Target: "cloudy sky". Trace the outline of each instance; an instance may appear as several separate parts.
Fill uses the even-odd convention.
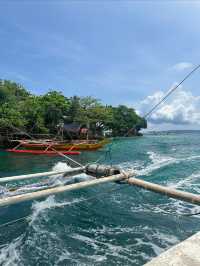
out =
[[[105,103],[114,105],[125,104],[136,107],[140,113],[144,113],[155,103],[175,84],[181,80],[192,68],[200,63],[200,2],[196,1],[108,1],[50,1],[46,0],[40,1],[0,0],[0,78],[10,79],[21,83],[33,93],[41,94],[51,89],[61,90],[67,97],[75,94],[80,96],[89,95],[99,98]],[[149,124],[152,129],[174,129],[179,128],[189,129],[193,128],[200,129],[200,72],[197,72],[163,105],[156,112],[149,120]]]

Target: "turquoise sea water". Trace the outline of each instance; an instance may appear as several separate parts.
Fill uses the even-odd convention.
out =
[[[133,187],[124,186],[121,190],[105,194],[99,198],[78,203],[78,201],[96,196],[105,191],[120,188],[124,185],[114,184],[107,184],[74,192],[66,193],[35,201],[23,203],[0,209],[0,224],[28,215],[32,215],[29,220],[16,223],[6,227],[0,227],[0,265],[141,265],[168,248],[200,230],[199,216],[187,217],[177,216],[177,214],[200,211],[199,207],[168,198],[164,196]],[[140,138],[123,139],[114,141],[111,151],[111,161],[108,155],[105,163],[116,164],[125,169],[134,169],[140,178],[179,189],[200,194],[200,132],[178,133],[174,132],[170,134],[152,135],[146,135]],[[60,170],[68,167],[62,157],[15,155],[0,151],[0,177],[50,170]],[[14,194],[22,193],[57,184],[63,184],[67,180],[60,176],[41,180],[23,181],[13,183],[4,187],[0,186],[0,198]],[[80,157],[73,157],[84,163],[95,161],[101,156],[103,161],[105,157],[105,150],[92,153],[82,153]],[[9,192],[8,188],[17,186],[22,188],[14,192]],[[85,181],[88,176],[82,175],[77,178]],[[165,214],[166,211],[173,214]]]

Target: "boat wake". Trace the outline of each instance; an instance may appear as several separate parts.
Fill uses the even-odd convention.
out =
[[[43,237],[45,236],[46,239],[49,244],[48,250],[43,249],[40,251],[45,253],[50,251],[51,246],[54,241],[59,242],[59,238],[56,233],[51,232],[45,229],[44,230],[45,224],[49,222],[50,217],[49,216],[49,212],[58,208],[63,208],[67,206],[73,205],[85,199],[81,197],[70,201],[60,201],[62,202],[56,201],[55,196],[49,196],[48,198],[42,201],[37,201],[33,202],[32,207],[32,214],[27,217],[26,222],[28,226],[25,233],[23,233],[18,237],[11,242],[11,243],[0,246],[0,265],[5,266],[23,265],[27,265],[27,262],[23,262],[27,248],[36,250],[35,252],[37,253],[37,246],[40,241],[44,241]],[[61,247],[59,248],[64,252]],[[48,259],[48,257],[45,258]]]
[[[146,166],[144,163],[144,161],[131,161],[120,164],[121,168],[125,170],[131,170],[135,171],[136,175],[139,176],[148,176],[157,171],[167,166],[170,166],[176,164],[198,160],[200,159],[200,156],[196,155],[197,156],[190,156],[182,158],[181,156],[180,158],[169,156],[163,155],[156,153],[152,151],[148,151],[147,154],[149,158],[149,162]]]
[[[27,265],[28,260],[35,262],[40,260],[41,264],[48,261],[50,265],[107,265],[112,260],[114,265],[140,265],[148,260],[153,256],[157,255],[167,248],[178,242],[181,238],[182,233],[178,234],[178,230],[184,230],[184,226],[179,224],[174,214],[198,211],[198,207],[193,206],[182,202],[164,198],[143,190],[139,190],[139,195],[136,188],[132,188],[130,192],[127,190],[113,194],[106,200],[91,202],[81,205],[77,204],[88,197],[89,195],[79,194],[71,199],[66,195],[64,197],[51,196],[41,201],[33,201],[31,209],[31,213],[24,224],[18,225],[19,233],[9,244],[4,244],[0,246],[0,265],[4,266]],[[200,156],[189,156],[184,158],[166,155],[148,151],[146,154],[147,161],[142,161],[127,162],[120,165],[122,169],[132,169],[136,171],[137,175],[146,177],[153,176],[166,167],[183,163],[199,160]],[[18,193],[25,193],[42,189],[49,187],[62,185],[68,183],[88,179],[88,175],[82,174],[75,177],[65,178],[61,175],[53,176],[37,183],[31,184],[22,183],[22,187],[16,191],[9,192],[8,188],[1,188],[0,195],[14,195]],[[180,180],[165,180],[168,185],[180,189],[189,188],[200,194],[200,188],[197,183],[200,177],[200,173],[198,170],[193,173]],[[60,162],[54,166],[52,170],[57,171],[70,168],[66,163]],[[172,222],[173,226],[166,230],[167,224]],[[171,215],[165,215],[165,212],[171,212]],[[176,234],[172,231],[177,227]],[[94,190],[90,194],[95,195]],[[101,191],[101,187],[96,189]],[[159,218],[159,225],[157,221]]]

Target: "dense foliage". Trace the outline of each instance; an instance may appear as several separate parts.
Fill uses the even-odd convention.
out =
[[[130,128],[146,128],[146,121],[136,114],[135,110],[122,105],[115,107],[104,105],[97,99],[90,97],[79,97],[75,96],[70,98],[65,97],[62,93],[54,90],[42,95],[38,96],[30,94],[27,90],[20,85],[10,81],[0,80],[0,128],[9,127],[17,127],[31,133],[56,133],[58,124],[62,122],[66,123],[77,122],[87,125],[93,133],[101,135],[103,131],[111,131],[113,136],[124,136]]]

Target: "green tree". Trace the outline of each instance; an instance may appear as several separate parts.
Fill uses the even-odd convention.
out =
[[[14,126],[17,127],[24,127],[25,123],[25,119],[20,111],[20,109],[16,102],[13,106],[13,103],[5,103],[0,106],[0,127],[2,128],[6,127],[5,128]]]
[[[42,108],[40,96],[30,96],[30,97],[21,102],[20,102],[19,106],[21,114],[22,114],[24,119],[25,119],[25,126],[26,130],[30,133],[48,133],[49,129],[45,127],[44,118],[43,108]]]
[[[83,122],[83,116],[81,112],[82,110],[80,101],[80,97],[76,96],[74,96],[70,98],[70,103],[67,116],[66,118],[67,122],[81,122],[79,123]]]
[[[90,129],[94,135],[99,134],[97,135],[101,135],[103,130],[106,129],[106,125],[112,118],[112,113],[110,109],[103,105],[102,104],[99,100],[91,97],[84,97],[80,99],[80,107],[81,105],[80,111],[79,120],[85,123]]]
[[[12,102],[20,101],[25,99],[30,95],[26,90],[25,88],[24,88],[20,85],[14,82],[9,81],[5,80],[0,80],[0,102],[7,102],[14,101]]]
[[[40,96],[31,95],[25,88],[15,82],[4,80],[0,80],[0,127],[5,127],[12,126],[17,127],[29,133],[57,133],[57,126],[61,121],[70,122],[78,122],[88,126],[93,135],[102,135],[103,130],[111,129],[113,133],[113,136],[123,136],[132,128],[138,130],[141,128],[146,128],[147,126],[146,120],[137,115],[134,109],[122,105],[115,107],[104,105],[97,99],[90,97],[81,97],[75,96],[67,99],[62,93],[54,90],[50,91],[44,95]]]
[[[136,128],[138,130],[144,126],[145,124],[145,120],[144,120],[139,116],[138,116],[133,108],[129,108],[123,105],[119,105],[118,107],[112,107],[113,113],[113,119],[109,122],[108,126],[112,129],[114,137],[115,136],[126,136],[130,129]]]
[[[56,130],[56,128],[60,121],[64,119],[64,117],[68,115],[68,113],[70,106],[69,99],[63,96],[61,92],[53,91],[51,91],[49,92],[43,96],[41,96],[40,102],[42,110],[45,126],[50,129],[51,132],[55,132]]]

